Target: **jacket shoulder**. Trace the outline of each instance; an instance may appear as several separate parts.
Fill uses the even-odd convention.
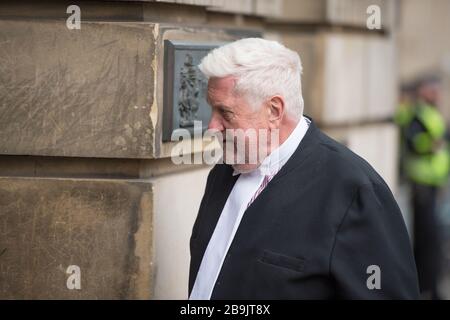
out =
[[[318,148],[319,156],[322,162],[322,168],[326,173],[334,178],[333,180],[337,183],[349,184],[357,188],[366,185],[378,185],[389,189],[385,181],[367,161],[344,145],[338,142],[321,131],[318,132]]]

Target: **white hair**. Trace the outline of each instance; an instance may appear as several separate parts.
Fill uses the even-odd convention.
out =
[[[304,104],[302,96],[301,81],[302,65],[298,54],[277,42],[258,38],[246,38],[225,45],[215,49],[203,58],[199,66],[200,71],[208,78],[215,77],[220,78],[230,76],[236,77],[235,93],[244,96],[253,107],[258,107],[267,99],[274,95],[284,96],[286,112],[292,117],[298,119],[302,116]]]

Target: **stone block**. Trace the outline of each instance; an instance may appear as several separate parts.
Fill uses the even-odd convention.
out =
[[[397,96],[397,77],[395,59],[395,47],[392,39],[376,35],[369,36],[323,32],[307,34],[291,33],[280,34],[279,39],[288,47],[298,52],[302,60],[303,68],[302,87],[305,104],[305,113],[311,116],[318,122],[324,125],[347,124],[378,120],[383,120],[392,116],[395,111]]]
[[[150,109],[153,104],[155,44],[154,24],[123,23],[83,22],[80,30],[68,30],[65,21],[24,21],[0,20],[0,55],[3,59],[0,68],[0,154],[132,158],[147,158],[153,156],[153,143],[154,123],[150,116]]]
[[[153,203],[152,184],[145,182],[114,180],[38,178],[0,177],[0,299],[147,299],[153,296],[152,267],[152,231]],[[68,289],[67,282],[70,276],[67,272],[70,265],[79,266],[81,289]]]
[[[267,17],[272,20],[285,22],[304,23],[323,24],[366,28],[369,15],[366,9],[371,5],[377,5],[380,10],[381,29],[391,29],[393,26],[393,20],[395,16],[395,1],[383,0],[277,0],[273,1],[267,0],[256,0],[256,13]]]

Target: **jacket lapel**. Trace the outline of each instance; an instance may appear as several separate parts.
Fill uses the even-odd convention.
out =
[[[282,177],[290,172],[294,169],[298,167],[304,160],[308,158],[310,154],[314,149],[313,147],[318,143],[319,131],[312,119],[308,117],[311,122],[307,131],[305,135],[301,141],[299,145],[291,157],[270,182],[267,186],[273,185],[282,179]]]
[[[233,170],[230,165],[222,164],[218,164],[219,168],[216,176],[210,188],[212,189],[211,195],[201,205],[198,215],[198,234],[194,242],[194,247],[191,251],[191,266],[189,284],[189,294],[192,289],[193,285],[205,251],[216,226],[223,209],[230,193],[240,175],[232,175]]]

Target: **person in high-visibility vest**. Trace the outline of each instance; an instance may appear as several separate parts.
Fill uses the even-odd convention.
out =
[[[438,285],[442,253],[439,225],[436,209],[438,189],[446,184],[450,169],[450,150],[446,138],[446,126],[445,121],[435,106],[435,99],[429,99],[429,95],[423,93],[425,84],[421,84],[418,99],[401,103],[394,119],[401,129],[403,152],[404,150],[402,165],[403,173],[412,184],[412,201],[414,213],[414,251],[418,273],[421,292],[426,296],[439,300]]]

